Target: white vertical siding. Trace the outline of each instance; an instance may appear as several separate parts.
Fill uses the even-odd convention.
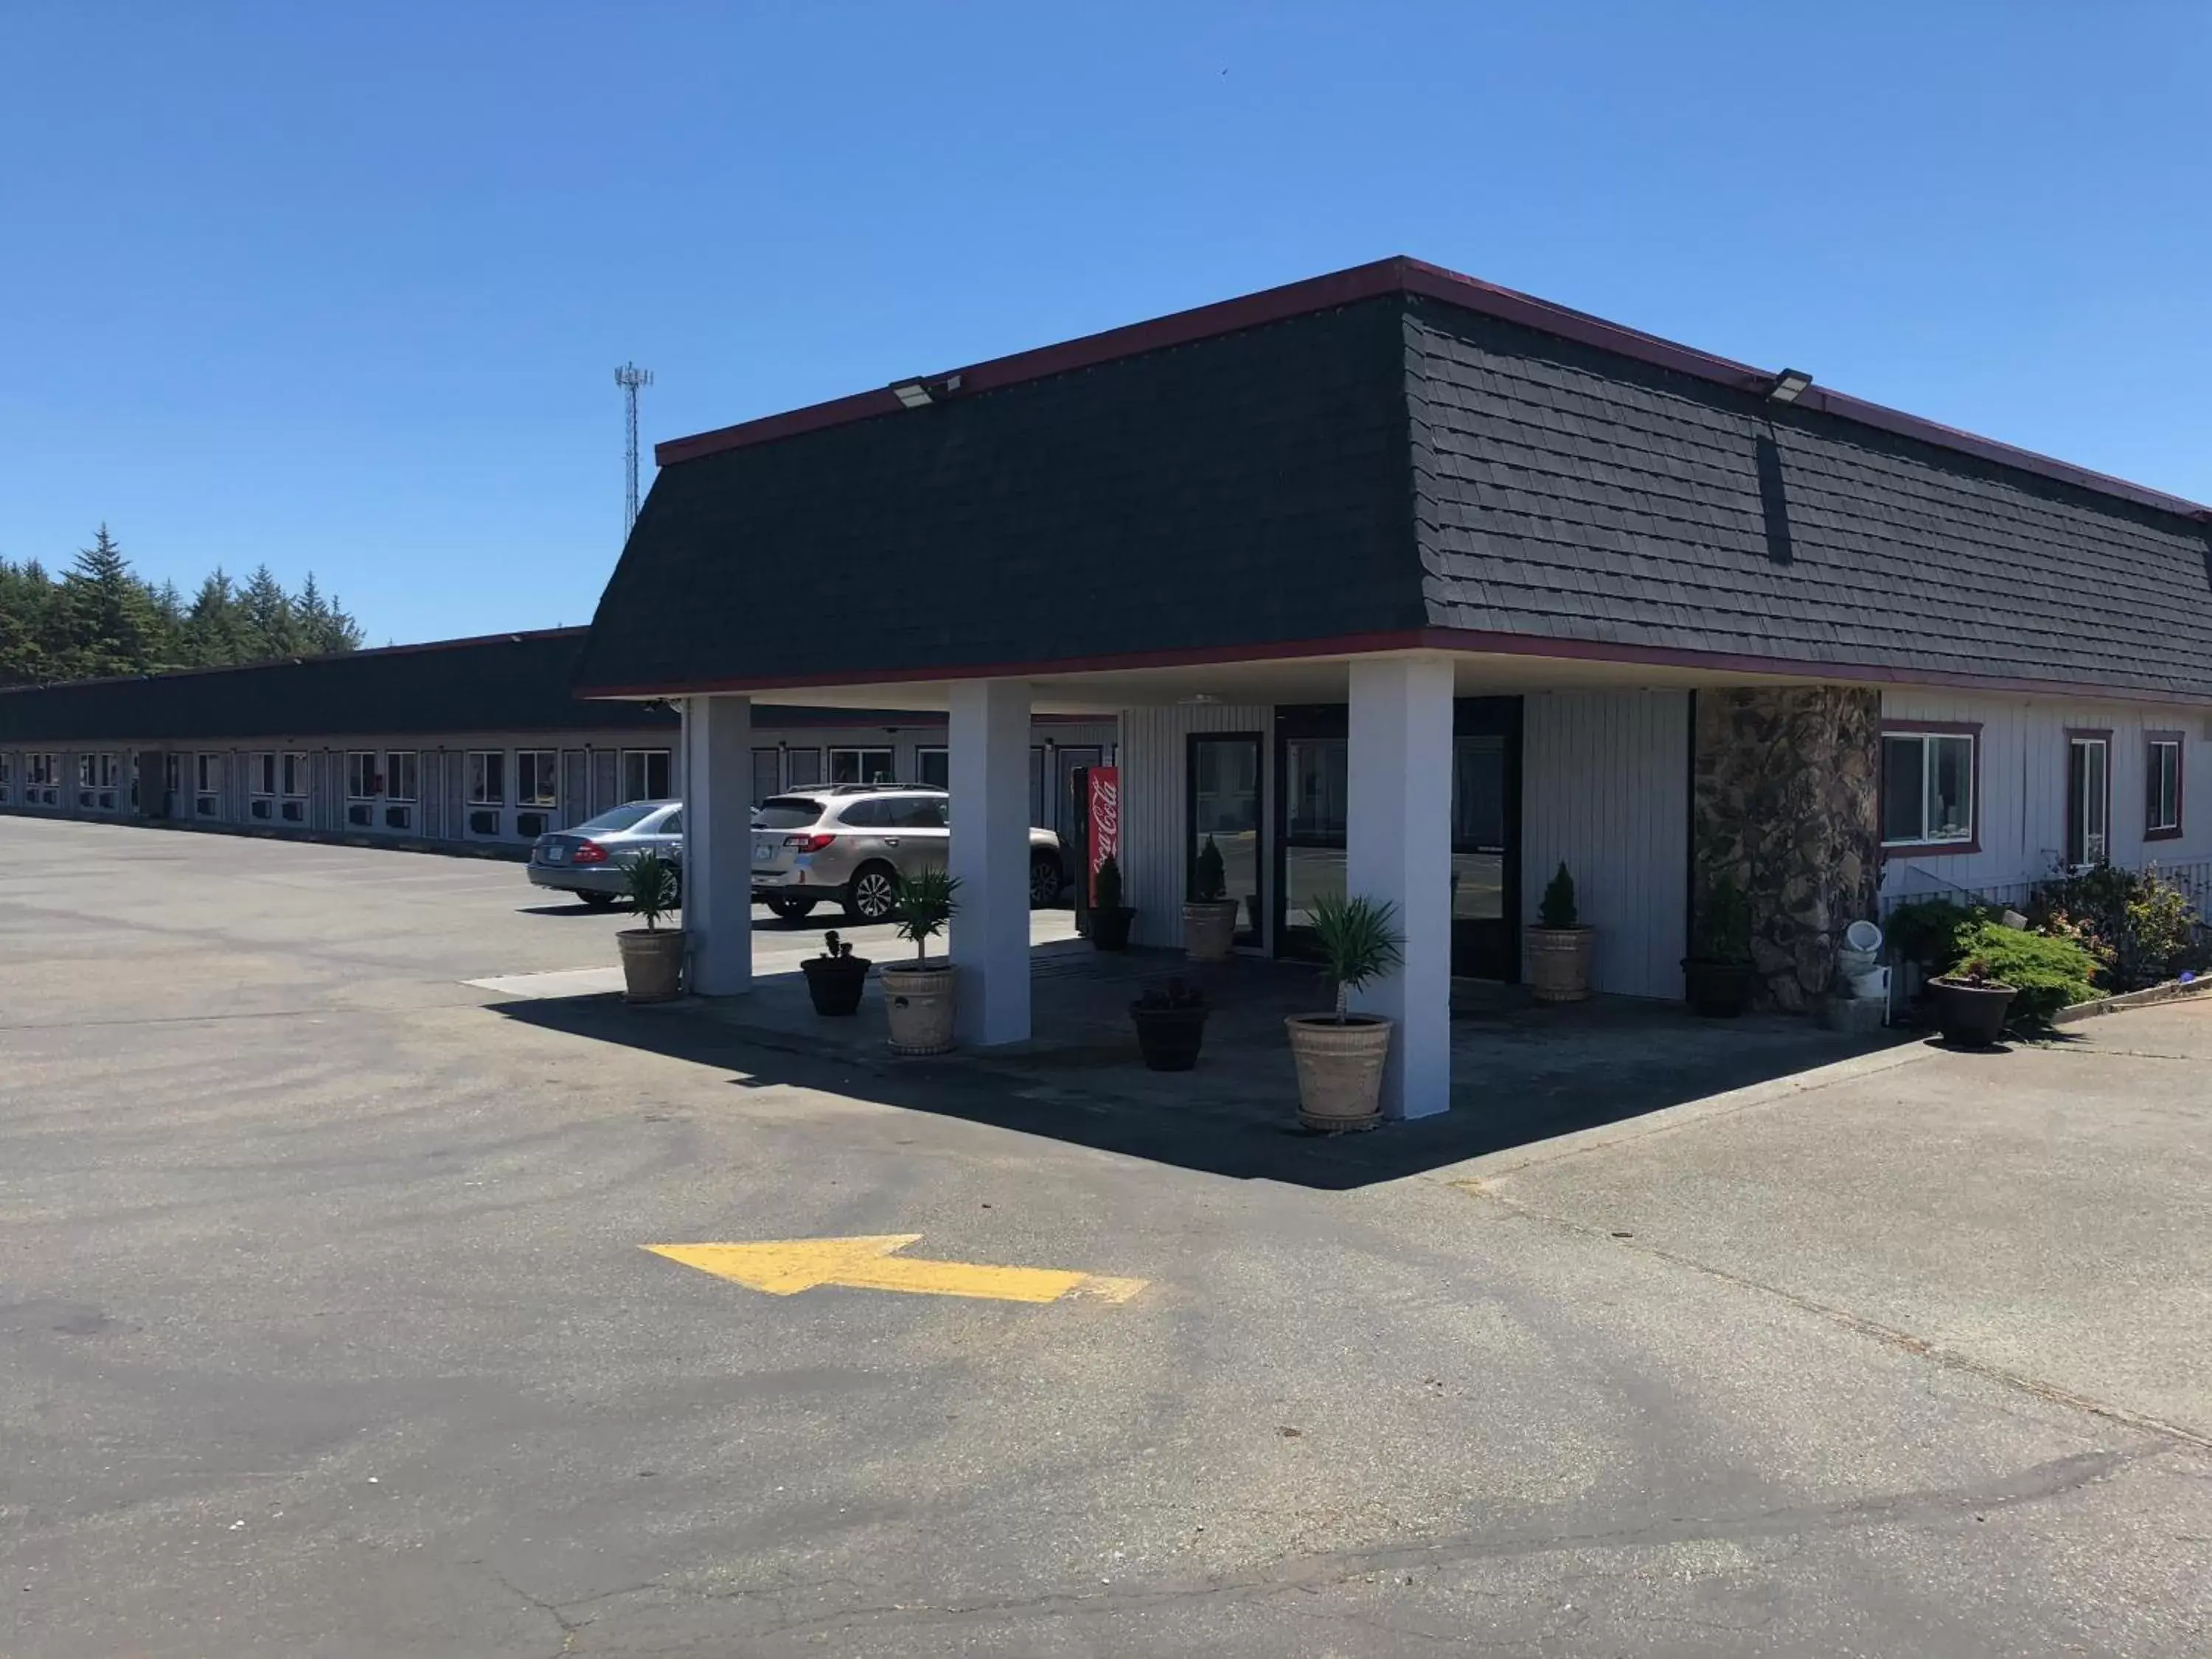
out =
[[[1575,879],[1581,920],[1598,929],[1592,969],[1594,988],[1609,993],[1666,998],[1681,995],[1680,963],[1686,942],[1688,854],[1690,701],[1684,691],[1534,693],[1524,698],[1522,900],[1524,921],[1534,922],[1543,887],[1563,860]]]
[[[1143,945],[1170,947],[1180,944],[1186,874],[1185,844],[1188,736],[1197,732],[1255,732],[1262,736],[1262,845],[1271,849],[1274,844],[1273,708],[1209,704],[1127,709],[1121,714],[1120,756],[1125,901],[1137,909],[1132,939]],[[1268,885],[1267,907],[1273,908],[1272,858],[1261,878]]]
[[[2172,706],[1907,689],[1883,692],[1884,720],[1979,724],[1978,851],[1964,854],[1887,857],[1884,865],[1884,897],[1906,896],[1942,884],[1972,890],[2027,883],[2050,875],[2065,848],[2069,730],[2083,728],[2112,732],[2110,854],[2114,864],[2132,867],[2152,862],[2170,866],[2212,859],[2212,719],[2199,710]],[[2183,739],[2183,836],[2146,842],[2147,736],[2152,731],[2179,732]]]

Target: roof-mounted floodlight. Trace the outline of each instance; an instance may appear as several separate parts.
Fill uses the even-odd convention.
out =
[[[1767,394],[1771,400],[1784,404],[1794,404],[1812,384],[1814,379],[1809,374],[1791,368],[1785,368],[1777,376]]]
[[[892,383],[890,389],[905,408],[911,409],[921,408],[945,400],[961,389],[962,377],[958,373],[931,380],[915,379]]]

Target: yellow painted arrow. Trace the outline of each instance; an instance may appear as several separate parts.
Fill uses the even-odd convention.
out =
[[[641,1247],[664,1257],[769,1294],[786,1296],[823,1285],[1046,1304],[1076,1292],[1123,1304],[1144,1289],[1148,1281],[1068,1271],[911,1258],[894,1254],[921,1240],[919,1234],[759,1242],[651,1244]]]

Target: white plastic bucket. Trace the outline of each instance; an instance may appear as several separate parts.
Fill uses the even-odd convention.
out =
[[[1883,932],[1875,922],[1863,920],[1850,924],[1844,933],[1844,945],[1851,950],[1863,951],[1872,955],[1879,952],[1883,941]]]
[[[1853,996],[1856,1000],[1887,999],[1889,992],[1890,969],[1879,967],[1846,976]]]
[[[1836,957],[1838,972],[1848,981],[1875,969],[1878,954],[1873,949],[1856,949],[1845,946],[1838,948]]]

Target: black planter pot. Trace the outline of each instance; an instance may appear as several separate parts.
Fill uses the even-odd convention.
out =
[[[1133,1004],[1131,1010],[1145,1066],[1157,1072],[1183,1072],[1194,1069],[1200,1050],[1208,1008],[1148,1009]]]
[[[1127,948],[1132,921],[1136,912],[1132,907],[1094,908],[1090,913],[1091,939],[1097,951],[1121,951]]]
[[[867,959],[815,957],[801,961],[814,1011],[821,1016],[848,1017],[857,1014],[871,962]]]
[[[1692,957],[1682,960],[1686,1002],[1693,1012],[1703,1018],[1738,1018],[1745,1012],[1751,1000],[1755,969],[1749,962]]]
[[[1995,1045],[2002,1036],[2008,1009],[2017,994],[2014,988],[2000,985],[1973,985],[1937,977],[1929,984],[1941,1033],[1947,1041],[1963,1047],[1986,1048]]]

